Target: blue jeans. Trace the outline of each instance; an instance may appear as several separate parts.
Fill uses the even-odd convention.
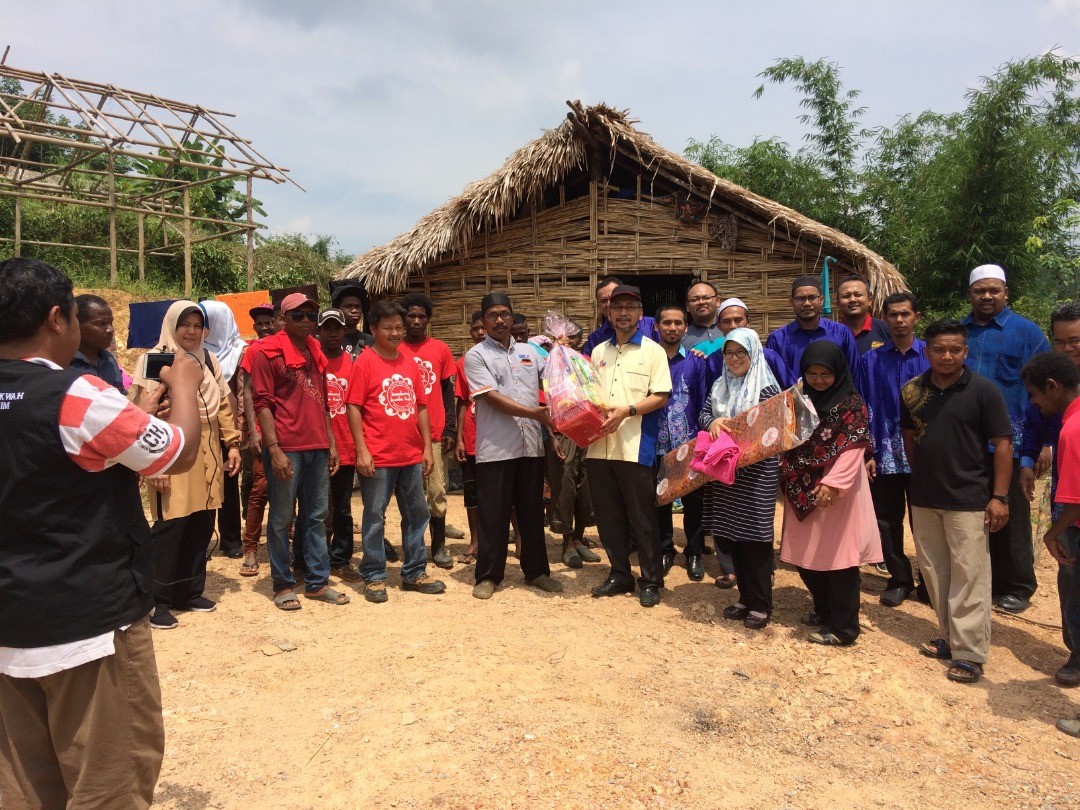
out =
[[[401,519],[403,554],[402,581],[414,581],[426,573],[426,551],[424,539],[429,520],[429,511],[426,499],[421,463],[402,467],[375,468],[373,477],[358,475],[364,508],[362,522],[362,538],[363,556],[359,571],[366,582],[386,581],[386,559],[384,546],[385,530],[385,514],[391,495],[395,493]]]
[[[291,568],[288,529],[293,517],[294,505],[299,504],[294,527],[294,538],[302,547],[307,571],[305,575],[305,591],[309,593],[320,590],[327,585],[329,574],[329,556],[325,531],[325,523],[328,511],[329,450],[316,450],[285,452],[292,466],[292,479],[280,480],[273,474],[269,451],[263,451],[266,474],[268,503],[267,547],[275,593],[295,587],[296,581]]]
[[[1080,562],[1069,565],[1059,565],[1057,580],[1062,617],[1063,637],[1072,659],[1080,660]],[[1068,556],[1075,557],[1080,550],[1080,528],[1073,526],[1066,530],[1062,539]]]

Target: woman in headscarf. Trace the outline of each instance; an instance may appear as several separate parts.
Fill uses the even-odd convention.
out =
[[[204,371],[198,398],[203,427],[199,458],[187,473],[146,480],[151,487],[149,500],[152,520],[155,610],[150,624],[157,629],[173,629],[178,623],[171,610],[213,611],[217,605],[204,595],[207,553],[213,532],[214,510],[221,506],[224,476],[235,476],[240,464],[239,438],[227,397],[228,392],[218,360],[204,348],[204,313],[194,302],[181,300],[171,305],[163,321],[159,340],[153,351],[186,353],[198,360]],[[145,379],[141,365],[131,388],[131,397],[136,403],[159,384],[155,381]]]
[[[724,541],[729,545],[740,599],[723,610],[726,619],[741,620],[748,629],[762,629],[768,624],[772,609],[772,574],[774,566],[773,530],[778,474],[778,458],[774,456],[737,470],[732,486],[712,481],[706,486],[704,521],[706,530],[712,534],[718,546]],[[714,439],[718,437],[728,420],[756,406],[760,402],[780,393],[780,388],[766,362],[758,335],[748,328],[738,328],[729,332],[721,350],[724,364],[723,372],[713,385],[707,402],[699,418],[699,423]]]
[[[781,461],[781,485],[786,501],[780,559],[796,566],[813,599],[813,613],[804,621],[818,629],[807,637],[811,643],[847,646],[859,636],[860,565],[882,561],[880,539],[865,466],[872,444],[866,405],[855,389],[844,352],[828,339],[811,343],[800,359],[803,390],[814,405],[821,422],[804,444],[783,454]]]
[[[223,379],[228,386],[230,409],[239,426],[238,384],[239,378],[237,371],[247,343],[242,338],[232,310],[223,301],[208,300],[198,303],[204,314],[207,332],[203,346],[210,351],[219,362]],[[217,511],[217,521],[220,551],[227,557],[237,559],[244,556],[243,536],[241,528],[241,502],[239,486],[239,476],[230,476],[223,481],[224,488],[221,508]],[[222,454],[227,454],[227,448],[222,444]]]

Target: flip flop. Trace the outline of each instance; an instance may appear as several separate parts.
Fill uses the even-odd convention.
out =
[[[476,555],[472,554],[461,554],[463,555],[458,555],[455,559],[456,562],[467,565],[476,563]]]
[[[239,570],[239,574],[242,576],[247,577],[257,576],[259,572],[259,562],[248,564],[242,564]]]
[[[280,609],[286,611],[294,611],[299,610],[303,607],[294,591],[286,590],[274,595],[274,604]]]
[[[733,574],[725,574],[717,578],[714,582],[715,586],[722,589],[732,589],[737,583],[736,576]]]
[[[324,588],[314,592],[304,592],[305,598],[320,601],[334,605],[344,605],[348,604],[350,600],[348,596],[342,593],[325,586]]]

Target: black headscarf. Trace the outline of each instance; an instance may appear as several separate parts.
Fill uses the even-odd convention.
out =
[[[872,448],[867,409],[855,388],[845,355],[838,345],[827,340],[812,342],[803,353],[800,363],[800,371],[804,377],[803,392],[814,405],[821,422],[805,443],[783,454],[781,458],[781,488],[794,509],[797,519],[801,521],[816,508],[813,491],[840,454],[854,447]],[[833,384],[824,391],[817,391],[805,382],[805,371],[814,364],[832,370],[835,377]]]

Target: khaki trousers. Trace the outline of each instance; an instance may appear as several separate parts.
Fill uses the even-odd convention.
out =
[[[428,504],[430,517],[438,519],[445,518],[447,509],[446,488],[446,464],[442,449],[441,442],[432,442],[433,465],[431,473],[425,480],[425,495]]]
[[[953,658],[981,664],[988,658],[991,632],[991,575],[988,534],[984,521],[985,516],[983,510],[966,512],[912,507],[912,521],[919,567],[931,601],[937,613],[941,636],[950,644]]]
[[[42,678],[14,678],[0,674],[0,801],[4,810],[118,808],[149,808],[161,767],[164,748],[164,732],[158,675],[148,618],[142,618],[125,632],[115,631],[115,654]]]

